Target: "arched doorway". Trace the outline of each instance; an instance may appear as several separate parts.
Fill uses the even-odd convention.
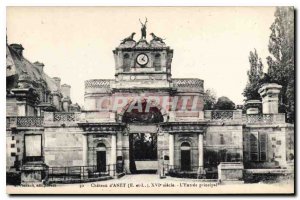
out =
[[[140,103],[142,109],[133,109],[124,113],[122,118],[122,122],[138,126],[140,127],[140,130],[136,132],[129,132],[129,165],[131,173],[156,173],[157,169],[158,152],[157,151],[157,131],[150,131],[149,127],[154,125],[160,122],[163,122],[163,117],[160,111],[157,107],[151,107],[146,111],[147,102],[138,102],[133,106],[136,108],[138,103]],[[154,166],[155,170],[152,168],[149,166]]]
[[[181,145],[180,150],[181,148],[181,171],[190,171],[191,169],[191,147],[189,143],[187,142],[183,142]]]
[[[96,154],[97,158],[97,171],[100,172],[106,172],[106,148],[105,144],[101,143],[100,142],[97,146]]]

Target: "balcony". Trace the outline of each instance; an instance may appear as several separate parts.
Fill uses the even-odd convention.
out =
[[[24,127],[43,127],[44,123],[44,119],[43,117],[29,116],[23,116],[21,117],[8,117],[6,118],[6,122],[7,128]]]

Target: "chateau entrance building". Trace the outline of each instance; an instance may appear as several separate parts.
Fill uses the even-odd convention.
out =
[[[38,98],[34,91],[39,91],[40,86],[32,87],[32,79],[26,75],[24,79],[9,80],[19,85],[18,90],[13,85],[7,95],[8,109],[15,109],[19,115],[12,112],[7,118],[7,143],[15,148],[7,153],[7,172],[21,172],[22,182],[42,180],[59,181],[97,180],[133,173],[156,173],[162,177],[166,175],[202,178],[213,178],[239,180],[243,178],[243,171],[255,169],[289,169],[293,163],[293,140],[294,130],[293,125],[285,123],[285,115],[278,112],[278,94],[281,87],[276,84],[266,84],[259,90],[263,101],[250,101],[247,105],[247,113],[243,114],[241,110],[203,110],[204,92],[203,80],[193,78],[189,79],[173,78],[171,72],[172,66],[173,50],[160,38],[152,34],[152,40],[147,41],[145,36],[136,42],[132,36],[124,39],[113,52],[115,63],[115,79],[95,79],[85,81],[84,107],[81,111],[70,102],[70,87],[60,86],[60,80],[46,80],[45,88],[48,92]],[[7,53],[20,51],[18,47],[8,46]],[[54,89],[48,91],[47,88],[52,84]],[[12,57],[10,62],[14,63],[16,58]]]

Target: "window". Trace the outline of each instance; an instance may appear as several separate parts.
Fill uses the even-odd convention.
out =
[[[260,141],[260,161],[266,161],[267,159],[267,138],[266,134],[261,134],[258,136],[260,136],[259,140],[260,139],[259,143]]]
[[[11,148],[15,148],[15,144],[11,144]]]
[[[155,71],[161,71],[161,56],[158,52],[155,56],[154,61],[154,65]]]
[[[263,133],[254,132],[250,134],[250,160],[253,161],[267,161],[267,135],[264,133]]]
[[[251,133],[250,136],[250,160],[253,161],[258,161],[259,157],[258,159],[258,133]]]
[[[124,72],[129,72],[130,70],[130,58],[129,54],[125,53],[123,59],[123,64]]]
[[[275,143],[278,145],[281,145],[281,140],[279,140]]]
[[[11,154],[12,157],[16,156],[16,154],[17,153],[13,152]]]
[[[40,161],[42,158],[42,135],[25,135],[25,160],[28,161]]]
[[[15,139],[13,135],[12,138],[13,141]]]
[[[220,134],[220,144],[225,144],[224,138],[223,134]]]

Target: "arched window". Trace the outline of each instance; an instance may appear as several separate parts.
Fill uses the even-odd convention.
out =
[[[155,56],[154,61],[154,65],[155,71],[161,71],[161,56],[158,52]]]
[[[184,171],[190,171],[191,169],[191,147],[189,143],[187,142],[183,142],[181,145],[180,150],[181,148],[181,170]]]
[[[130,57],[128,53],[125,53],[123,57],[123,64],[124,72],[129,72],[130,70]]]

